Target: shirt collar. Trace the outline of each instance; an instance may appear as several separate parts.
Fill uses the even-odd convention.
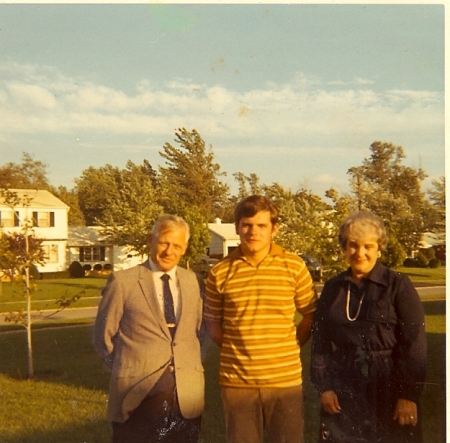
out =
[[[268,256],[274,256],[281,255],[285,253],[285,249],[278,245],[272,242],[271,245]],[[244,255],[240,246],[239,245],[236,249],[231,252],[228,256],[231,259],[241,259],[245,258],[245,255]]]
[[[376,264],[366,279],[378,284],[382,285],[387,286],[387,275],[386,268],[381,262],[377,260]],[[338,276],[340,280],[341,279],[347,281],[352,281],[352,275],[350,266],[347,270]]]
[[[171,279],[175,280],[176,278],[176,274],[177,266],[176,266],[170,270],[171,271],[165,272],[161,271],[155,263],[149,257],[149,264],[151,271],[155,273],[158,277],[160,277],[164,274],[168,274],[169,275]]]

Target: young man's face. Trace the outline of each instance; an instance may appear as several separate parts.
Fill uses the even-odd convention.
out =
[[[240,237],[242,251],[245,255],[252,256],[267,252],[270,250],[270,246],[271,240],[278,230],[278,225],[272,225],[269,211],[260,211],[252,217],[242,217],[236,229],[237,233]]]

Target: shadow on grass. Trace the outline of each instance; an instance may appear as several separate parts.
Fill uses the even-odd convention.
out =
[[[20,434],[8,435],[8,433],[1,436],[1,443],[47,443],[51,442],[68,443],[111,443],[111,435],[110,424],[104,420],[100,420],[87,423],[83,425],[66,426],[61,428],[42,431],[36,430],[28,431],[24,429]]]
[[[427,301],[423,303],[425,314],[426,315],[445,315],[446,313],[446,301],[444,300],[436,300],[434,301]]]
[[[110,374],[104,367],[94,350],[91,342],[92,326],[78,326],[80,327],[34,331],[35,364],[36,380],[44,382],[63,384],[68,386],[81,387],[107,392]],[[445,333],[427,333],[429,357],[426,382],[422,399],[422,424],[424,432],[424,442],[442,443],[446,442],[446,379],[445,356]],[[206,379],[206,406],[202,422],[201,443],[225,443],[225,429],[218,377],[219,367],[219,348],[212,343],[208,343],[206,357],[204,362]],[[1,443],[77,443],[84,442],[101,443],[110,441],[110,433],[109,424],[102,419],[95,423],[85,423],[82,427],[58,429],[57,423],[50,429],[31,434],[27,429],[23,429],[20,436],[9,440],[2,437]],[[24,379],[26,375],[26,338],[24,333],[0,334],[0,355],[7,357],[0,359],[0,372],[16,380]],[[302,350],[305,415],[305,442],[310,443],[317,441],[319,425],[319,402],[317,394],[309,379],[310,341]],[[429,302],[425,304],[428,315],[445,313],[445,302]]]

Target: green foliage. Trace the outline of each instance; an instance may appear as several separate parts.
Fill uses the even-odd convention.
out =
[[[83,212],[81,211],[78,193],[75,189],[69,191],[66,187],[62,186],[57,187],[59,188],[52,188],[51,192],[58,198],[70,207],[68,214],[68,226],[85,226],[86,223]]]
[[[429,267],[434,269],[439,268],[441,264],[439,259],[433,258],[429,260],[428,265]]]
[[[428,258],[422,251],[419,251],[419,252],[416,257],[417,262],[419,263],[419,267],[427,267],[429,259]]]
[[[85,276],[85,272],[83,267],[80,262],[76,261],[73,261],[69,266],[68,270],[72,278],[82,278]]]
[[[34,160],[31,154],[24,152],[22,154],[22,163],[18,164],[10,162],[1,167],[0,168],[0,188],[17,189],[42,189],[47,190],[51,187],[48,182],[46,169],[47,165],[39,161]]]
[[[398,241],[396,237],[392,236],[389,240],[386,251],[383,251],[382,255],[381,260],[385,265],[391,268],[397,268],[403,264],[406,258],[406,253],[403,247]]]
[[[172,209],[175,204],[175,211],[180,201],[186,207],[195,207],[206,221],[211,222],[223,212],[223,207],[226,201],[228,192],[228,186],[220,181],[220,177],[227,174],[220,171],[220,165],[214,162],[214,156],[211,145],[208,151],[204,141],[196,130],[189,131],[184,128],[180,128],[175,133],[175,140],[179,147],[175,147],[168,143],[163,146],[163,151],[159,153],[165,160],[167,167],[160,167],[160,181],[162,197],[162,204],[167,212],[175,213]]]
[[[422,233],[426,231],[426,221],[429,217],[430,207],[425,201],[425,195],[421,190],[421,183],[426,177],[425,171],[405,166],[401,163],[405,157],[403,147],[377,141],[371,144],[371,158],[366,158],[361,166],[350,168],[348,172],[351,177],[351,186],[358,201],[358,208],[371,210],[383,219],[388,230],[389,241],[400,244],[407,255],[412,255],[413,251],[417,249]],[[387,262],[399,262],[397,257],[384,257]],[[394,255],[398,255],[398,247],[391,250]]]

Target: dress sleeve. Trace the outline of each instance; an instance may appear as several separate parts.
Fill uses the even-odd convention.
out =
[[[423,385],[425,381],[425,375],[427,356],[427,349],[425,327],[425,319],[423,306],[416,290],[407,276],[398,273],[400,279],[401,279],[395,299],[394,305],[398,320],[395,333],[397,342],[395,358],[394,378],[398,394],[398,398],[401,398],[417,402],[423,389]]]
[[[331,295],[331,286],[326,282],[318,302],[314,318],[312,333],[312,345],[311,358],[310,377],[311,381],[315,386],[319,394],[333,389],[333,376],[331,362],[331,355],[333,350],[332,343],[327,333],[327,318],[329,306],[329,295]]]

